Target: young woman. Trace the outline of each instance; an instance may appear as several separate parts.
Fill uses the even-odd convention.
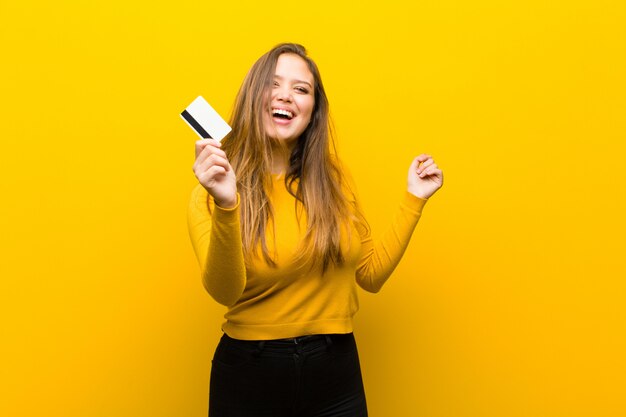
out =
[[[280,44],[261,57],[251,68],[239,91],[231,120],[232,131],[221,144],[211,139],[197,141],[193,170],[200,184],[192,191],[188,220],[191,240],[201,267],[203,284],[213,299],[228,307],[222,330],[224,334],[213,357],[208,414],[212,417],[310,416],[349,417],[367,416],[367,410],[357,351],[352,331],[352,318],[358,309],[357,284],[367,291],[378,292],[400,260],[427,200],[443,184],[443,174],[429,155],[422,154],[414,159],[409,169],[408,187],[389,229],[378,241],[372,240],[368,226],[342,169],[333,153],[327,99],[317,67],[300,44]]]

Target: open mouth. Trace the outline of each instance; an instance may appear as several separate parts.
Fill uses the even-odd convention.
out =
[[[279,119],[286,120],[292,120],[294,116],[292,112],[287,110],[281,109],[272,109],[272,116]]]

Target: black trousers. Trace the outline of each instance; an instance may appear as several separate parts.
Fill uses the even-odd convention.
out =
[[[212,363],[209,400],[209,417],[367,417],[367,409],[355,339],[351,333],[309,336],[284,340],[250,341],[237,340],[224,335],[218,345]]]

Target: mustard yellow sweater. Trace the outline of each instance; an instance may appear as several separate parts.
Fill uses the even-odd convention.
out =
[[[283,176],[273,176],[273,192],[270,196],[274,211],[275,240],[270,230],[266,235],[268,249],[276,248],[275,257],[277,267],[271,267],[259,258],[246,267],[242,250],[239,205],[231,209],[224,209],[214,204],[208,193],[201,185],[197,185],[192,192],[188,214],[188,224],[192,244],[200,265],[203,285],[216,301],[228,307],[222,330],[231,337],[244,340],[266,340],[327,333],[348,333],[352,331],[352,318],[358,309],[357,284],[368,292],[378,292],[400,261],[427,200],[419,198],[406,192],[388,230],[375,242],[371,237],[369,227],[361,225],[351,225],[351,238],[344,234],[342,243],[346,260],[342,266],[329,268],[325,274],[293,262],[294,254],[306,228],[304,216],[299,221],[296,215],[294,198],[286,189]],[[362,216],[353,197],[352,204],[357,216]]]

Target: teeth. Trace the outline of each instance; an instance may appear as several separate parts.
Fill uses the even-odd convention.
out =
[[[294,117],[293,116],[292,112],[286,110],[280,109],[272,109],[272,114],[275,115],[279,114],[282,115],[286,116],[290,119]]]

